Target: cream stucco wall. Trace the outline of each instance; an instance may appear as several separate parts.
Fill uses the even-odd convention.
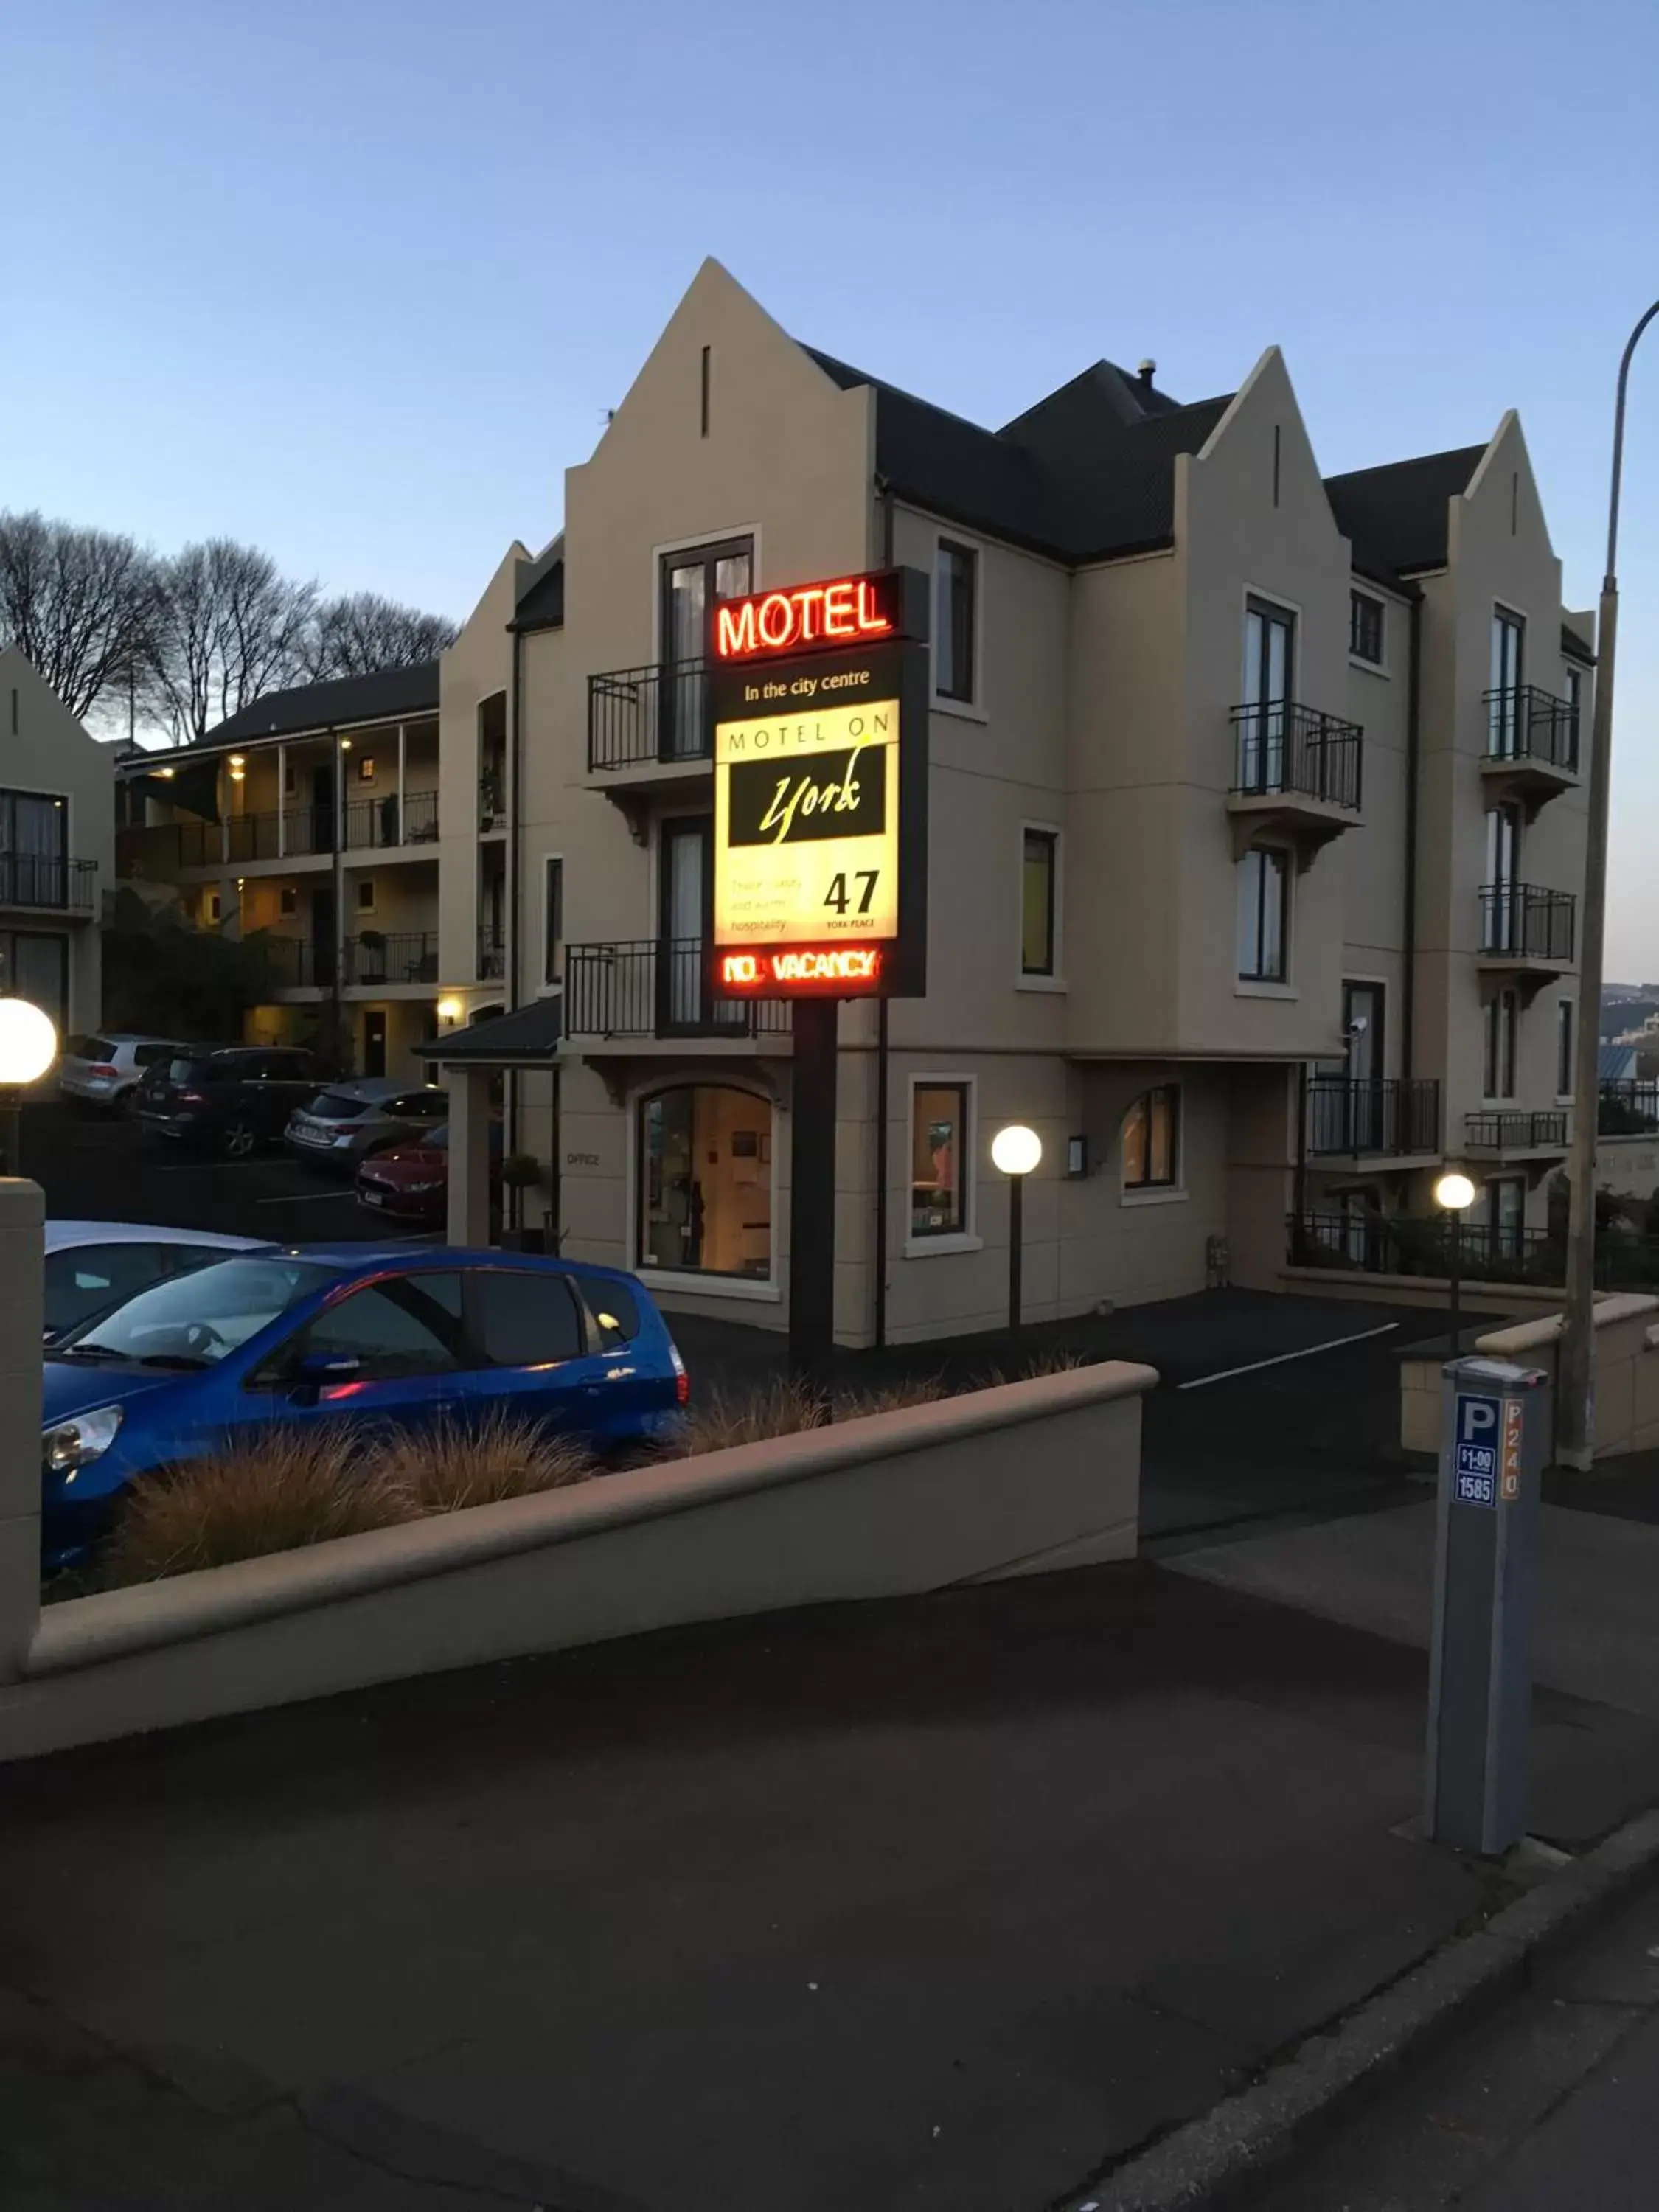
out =
[[[0,911],[0,929],[64,939],[66,946],[67,1030],[94,1029],[102,1022],[100,901],[114,885],[114,810],[112,750],[94,739],[19,650],[12,647],[0,652],[0,788],[64,797],[68,817],[65,848],[70,859],[96,862],[97,871],[90,906],[84,911],[16,908]]]

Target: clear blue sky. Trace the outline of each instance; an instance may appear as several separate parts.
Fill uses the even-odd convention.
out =
[[[715,252],[793,332],[980,421],[1001,422],[1093,358],[1157,356],[1166,388],[1188,398],[1235,387],[1266,343],[1281,343],[1328,472],[1485,438],[1508,404],[1521,409],[1573,604],[1590,605],[1599,585],[1613,367],[1628,325],[1659,289],[1659,9],[1651,0],[1453,0],[1367,7],[1289,0],[709,0],[693,9],[642,0],[0,0],[9,211],[0,284],[0,500],[131,531],[161,547],[216,531],[254,540],[331,589],[368,586],[462,616],[514,534],[537,544],[559,523],[562,468],[584,458],[703,254]],[[1610,973],[1659,976],[1659,331],[1637,368],[1628,462]]]

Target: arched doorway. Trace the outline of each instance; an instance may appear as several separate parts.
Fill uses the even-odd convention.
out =
[[[662,1087],[639,1100],[636,1120],[637,1265],[665,1273],[769,1280],[772,1273],[773,1109],[769,1099],[731,1085],[694,1083]]]

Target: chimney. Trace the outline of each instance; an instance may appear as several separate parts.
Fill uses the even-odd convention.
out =
[[[1138,366],[1138,378],[1142,386],[1148,391],[1152,390],[1157,367],[1156,360],[1147,357],[1141,360]]]

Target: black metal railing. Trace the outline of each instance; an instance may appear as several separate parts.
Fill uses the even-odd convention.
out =
[[[503,981],[506,974],[506,947],[504,933],[499,929],[487,926],[480,928],[477,939],[476,979],[480,981]]]
[[[1465,1149],[1474,1152],[1558,1149],[1565,1151],[1568,1142],[1568,1115],[1563,1110],[1534,1111],[1486,1109],[1470,1112],[1465,1115]]]
[[[1286,700],[1238,705],[1231,709],[1236,743],[1234,795],[1254,797],[1300,796],[1358,811],[1362,801],[1362,726]]]
[[[1520,883],[1501,882],[1480,886],[1480,953],[1486,957],[1509,957],[1526,960],[1570,962],[1573,956],[1577,900],[1572,894]]]
[[[1440,1218],[1419,1218],[1355,1211],[1293,1213],[1287,1220],[1287,1258],[1291,1265],[1440,1279],[1448,1279],[1455,1248],[1461,1273],[1468,1280],[1561,1287],[1565,1277],[1565,1232],[1563,1227],[1535,1228]],[[1659,1242],[1627,1228],[1612,1231],[1599,1229],[1595,1246],[1595,1284],[1601,1290],[1647,1290],[1659,1286]]]
[[[1449,1216],[1418,1218],[1357,1211],[1312,1212],[1291,1215],[1288,1221],[1288,1257],[1292,1265],[1440,1279],[1449,1278],[1455,1248],[1462,1275],[1479,1280],[1561,1283],[1565,1268],[1565,1239],[1551,1231],[1480,1222],[1456,1222]]]
[[[606,1036],[738,1036],[788,1031],[791,1024],[789,1003],[782,1000],[735,1000],[715,995],[710,988],[708,948],[701,939],[568,945],[564,949],[564,1026],[567,1034]]]
[[[1572,703],[1532,685],[1488,690],[1483,696],[1488,715],[1488,734],[1485,757],[1489,761],[1534,762],[1576,774],[1578,769],[1578,710]]]
[[[708,718],[707,663],[697,659],[591,675],[588,680],[588,765],[591,772],[659,763],[708,762],[712,735]]]
[[[1310,1080],[1307,1093],[1307,1153],[1310,1157],[1431,1154],[1439,1151],[1440,1083],[1433,1079],[1356,1080],[1317,1076]]]
[[[439,971],[438,937],[436,932],[401,932],[385,933],[364,931],[346,942],[345,981],[356,987],[437,982]]]
[[[220,822],[189,822],[172,825],[177,842],[177,865],[184,868],[331,854],[335,848],[335,823],[332,806],[325,804],[290,807],[231,816]]]
[[[97,862],[34,854],[0,852],[0,906],[84,913],[92,910],[95,890]]]
[[[434,792],[407,793],[401,799],[394,791],[373,799],[352,800],[345,808],[345,846],[348,850],[382,849],[434,842],[439,835],[437,793]]]
[[[268,934],[262,940],[267,981],[274,989],[332,988],[337,969],[337,950],[331,939],[319,942],[310,939]]]
[[[1637,1079],[1603,1079],[1599,1087],[1598,1133],[1604,1135],[1641,1135],[1659,1131],[1659,1081]]]

